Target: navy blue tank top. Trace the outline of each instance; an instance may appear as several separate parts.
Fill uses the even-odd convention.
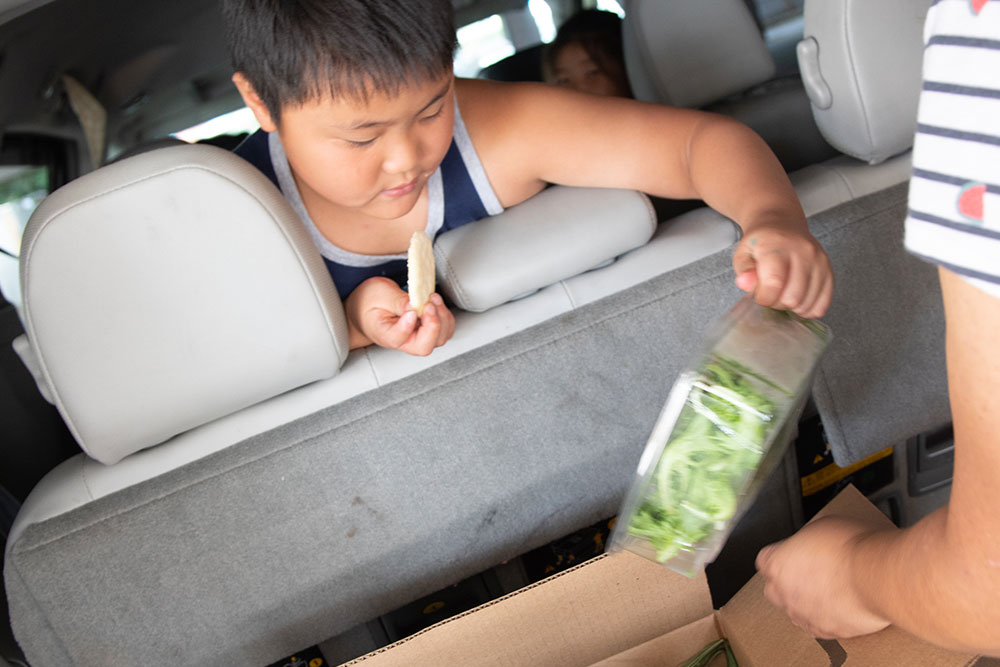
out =
[[[406,254],[390,255],[364,255],[350,252],[337,247],[322,235],[309,216],[293,178],[277,133],[268,133],[258,130],[239,145],[234,152],[250,162],[277,185],[305,225],[321,254],[342,299],[346,298],[359,284],[368,278],[378,276],[389,277],[405,289],[407,278]],[[428,219],[425,231],[432,240],[440,233],[501,212],[502,208],[488,180],[455,104],[453,139],[445,158],[428,181]]]

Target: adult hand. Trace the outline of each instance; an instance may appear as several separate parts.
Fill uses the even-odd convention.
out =
[[[858,543],[883,528],[866,522],[835,516],[829,516],[812,521],[790,538],[763,548],[757,556],[756,567],[765,579],[765,595],[773,603],[784,610],[795,624],[817,637],[831,639],[869,634],[885,628],[890,623],[870,609],[857,590],[854,569],[857,565],[854,551]]]

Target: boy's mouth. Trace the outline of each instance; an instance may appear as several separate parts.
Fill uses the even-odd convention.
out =
[[[383,190],[382,194],[391,198],[399,197],[410,193],[415,189],[420,179],[419,175],[411,181],[405,184],[384,190]]]

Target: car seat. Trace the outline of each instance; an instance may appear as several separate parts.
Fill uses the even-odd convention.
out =
[[[775,78],[775,63],[753,14],[743,0],[647,2],[632,0],[624,4],[623,43],[627,72],[636,98],[645,101],[681,107],[702,109],[733,117],[749,126],[767,142],[788,172],[836,155],[817,130],[802,84],[797,76]]]
[[[802,75],[818,125],[827,141],[844,154],[790,175],[802,200],[812,206],[842,204],[813,218],[814,231],[833,258],[837,281],[835,301],[826,320],[839,338],[823,361],[813,395],[823,417],[826,434],[838,464],[846,465],[950,421],[944,352],[944,323],[936,268],[906,253],[902,241],[923,52],[923,23],[931,0],[900,0],[889,3],[860,3],[847,0],[806,0],[803,38],[797,49]],[[856,216],[865,223],[832,234],[838,219]]]

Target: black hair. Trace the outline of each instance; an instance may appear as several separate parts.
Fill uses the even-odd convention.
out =
[[[457,39],[451,0],[247,0],[222,0],[222,9],[233,68],[244,75],[264,103],[275,122],[279,122],[282,107],[319,99],[327,95],[365,100],[372,91],[393,95],[406,85],[438,77],[452,70]]]
[[[544,80],[551,81],[554,77],[553,72],[556,56],[566,46],[573,43],[580,44],[587,54],[600,69],[623,86],[628,97],[632,95],[625,69],[622,34],[622,20],[616,13],[600,10],[581,10],[574,14],[561,25],[554,40],[548,45],[543,54],[542,64]]]

